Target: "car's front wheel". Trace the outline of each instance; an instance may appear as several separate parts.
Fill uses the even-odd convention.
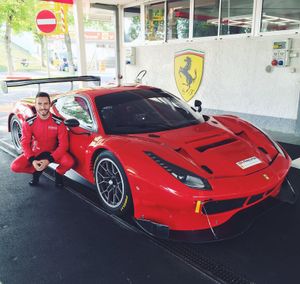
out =
[[[94,172],[95,180],[100,199],[104,207],[110,212],[114,214],[119,216],[123,216],[129,213],[132,213],[133,205],[131,193],[129,184],[124,170],[121,164],[114,154],[109,151],[103,151],[97,158],[94,165]]]
[[[21,141],[22,133],[22,127],[20,122],[18,118],[14,115],[11,120],[10,122],[11,136],[14,147],[17,153],[20,154],[22,153]]]

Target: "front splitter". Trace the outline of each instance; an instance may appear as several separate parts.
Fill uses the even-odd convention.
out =
[[[292,186],[287,176],[276,198],[269,197],[258,203],[252,206],[240,211],[223,224],[209,229],[199,230],[180,231],[178,230],[170,230],[168,226],[143,219],[136,219],[135,221],[139,227],[149,234],[157,238],[192,243],[202,243],[219,241],[234,238],[242,234],[249,229],[255,220],[260,216],[271,209],[284,203],[294,204],[298,196],[298,191]]]

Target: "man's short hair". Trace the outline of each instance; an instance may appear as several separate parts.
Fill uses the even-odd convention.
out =
[[[47,97],[48,99],[50,104],[51,100],[49,94],[45,92],[38,92],[36,96],[35,100],[40,97]]]

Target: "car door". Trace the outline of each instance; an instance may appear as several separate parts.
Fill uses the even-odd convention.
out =
[[[85,178],[89,169],[89,161],[86,161],[88,146],[93,140],[97,133],[97,126],[95,118],[94,118],[91,106],[88,100],[85,96],[81,95],[69,95],[64,97],[59,98],[54,102],[53,107],[54,112],[56,112],[65,119],[69,119],[74,118],[78,120],[80,124],[79,127],[76,127],[69,129],[69,150],[75,159],[76,162],[73,168],[75,170]]]

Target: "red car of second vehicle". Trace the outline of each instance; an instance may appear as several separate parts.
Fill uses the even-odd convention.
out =
[[[286,178],[291,165],[291,160],[285,150],[265,133],[251,124],[237,117],[228,115],[208,116],[200,113],[201,104],[198,100],[192,108],[175,96],[158,88],[137,85],[105,88],[100,87],[80,89],[62,94],[52,95],[52,112],[63,118],[69,130],[70,151],[77,162],[73,169],[81,176],[95,185],[102,205],[109,212],[120,216],[131,214],[138,225],[151,234],[161,238],[200,242],[218,240],[236,236],[247,228],[260,209],[273,199],[279,199],[293,203],[296,198],[296,193]],[[16,150],[20,153],[21,126],[24,120],[35,114],[34,99],[29,97],[18,102],[9,117],[8,126]],[[46,79],[7,81],[5,86],[18,86],[48,82],[55,82],[55,79]],[[77,80],[94,79],[87,76],[76,78]],[[72,81],[75,77],[63,79]]]

